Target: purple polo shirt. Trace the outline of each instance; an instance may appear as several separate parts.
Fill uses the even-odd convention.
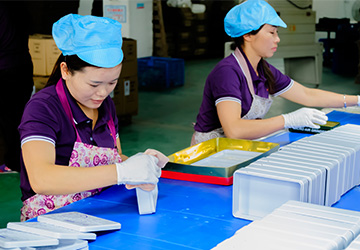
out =
[[[246,81],[246,78],[241,69],[234,55],[232,53],[231,55],[221,60],[210,73],[206,81],[203,93],[203,98],[194,128],[197,132],[208,132],[221,127],[221,124],[217,114],[216,105],[218,103],[225,100],[229,100],[237,102],[241,104],[241,117],[245,116],[249,111],[252,103],[252,97]],[[269,98],[269,92],[265,85],[266,81],[263,68],[259,64],[258,69],[259,76],[258,77],[244,53],[243,53],[249,69],[252,78],[255,94],[262,97]],[[283,74],[272,65],[268,64],[276,82],[274,96],[280,95],[288,90],[292,86],[293,82],[289,77]]]
[[[69,161],[76,138],[76,133],[70,121],[63,108],[56,92],[55,85],[45,88],[37,93],[30,99],[25,108],[19,128],[21,144],[34,140],[48,141],[54,145],[56,150],[56,158],[55,163],[59,165],[64,165],[68,166]],[[116,131],[118,131],[118,121],[114,104],[112,100],[109,96],[105,99],[99,109],[99,116],[94,129],[92,129],[92,120],[85,115],[69,92],[64,83],[64,89],[71,108],[78,133],[83,143],[104,147],[114,148],[114,141],[107,123],[112,115]],[[21,158],[21,170],[20,175],[21,181],[20,185],[22,192],[22,199],[23,201],[35,194],[30,185],[25,166]]]

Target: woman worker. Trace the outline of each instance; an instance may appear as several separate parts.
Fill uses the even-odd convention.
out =
[[[312,107],[340,107],[354,105],[359,105],[360,100],[358,96],[343,95],[317,89],[308,88],[289,78],[263,59],[273,56],[276,51],[280,39],[278,35],[278,27],[286,28],[287,26],[268,3],[262,0],[249,0],[232,8],[227,14],[224,21],[226,33],[234,39],[236,47],[235,52],[218,63],[208,76],[204,89],[203,98],[194,128],[195,132],[192,138],[191,145],[217,137],[225,137],[239,139],[256,139],[270,134],[284,128],[299,128],[304,127],[319,128],[319,124],[326,124],[327,116],[319,110],[310,108],[302,108],[291,113],[281,115],[267,119],[262,119],[269,109],[272,103],[271,96],[280,96],[293,102]]]
[[[53,25],[53,36],[57,45],[62,52],[57,62],[45,88],[34,95],[26,106],[19,129],[22,147],[21,172],[21,185],[23,206],[21,210],[21,221],[25,220],[56,209],[99,192],[101,188],[116,184],[127,184],[128,188],[138,187],[150,191],[155,187],[161,172],[160,168],[164,166],[168,159],[158,151],[151,149],[128,158],[122,154],[118,132],[118,122],[114,104],[109,95],[115,88],[121,71],[123,58],[121,30],[121,23],[108,18],[70,14],[62,18]]]

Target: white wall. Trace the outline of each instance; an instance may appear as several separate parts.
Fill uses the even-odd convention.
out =
[[[78,14],[83,15],[90,15],[91,13],[92,6],[93,2],[93,0],[80,0],[80,6],[79,4]]]
[[[356,0],[313,0],[313,10],[316,11],[317,22],[320,17],[338,18],[349,18],[353,20],[351,11],[353,4]]]

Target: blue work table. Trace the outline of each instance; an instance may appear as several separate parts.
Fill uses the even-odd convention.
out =
[[[89,249],[134,249],[138,250],[147,249],[210,249],[231,236],[240,228],[252,222],[250,221],[236,218],[232,216],[232,186],[225,186],[168,179],[161,178],[158,185],[159,191],[156,213],[149,215],[139,215],[135,190],[127,190],[123,185],[111,187],[97,195],[78,201],[52,212],[61,212],[76,211],[119,222],[123,225],[121,230],[101,232],[97,234],[97,240],[89,242]],[[358,185],[342,196],[341,200],[332,206],[360,212],[360,188]],[[285,132],[269,137],[266,141],[278,143],[282,146],[309,135],[300,133],[291,133]],[[347,123],[360,124],[360,115],[334,111],[328,115],[330,121],[338,121],[343,125]]]

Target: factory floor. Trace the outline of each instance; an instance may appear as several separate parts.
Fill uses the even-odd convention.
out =
[[[215,65],[220,59],[193,60],[185,60],[185,82],[184,86],[161,91],[139,91],[139,111],[137,116],[132,116],[131,123],[120,127],[120,137],[124,154],[129,156],[153,147],[167,155],[174,153],[189,146],[193,131],[192,124],[195,120],[201,101],[204,82],[208,74]],[[19,173],[8,173],[6,174],[0,174],[0,228],[6,227],[7,222],[19,221],[19,212],[21,205],[19,183]],[[349,94],[360,94],[360,84],[354,84],[354,76],[349,77],[333,74],[330,68],[323,68],[322,82],[319,87],[321,89]],[[274,102],[267,116],[268,117],[292,111],[300,107],[300,105],[294,104],[279,97],[274,99]],[[307,86],[312,87],[315,85],[308,85]]]

